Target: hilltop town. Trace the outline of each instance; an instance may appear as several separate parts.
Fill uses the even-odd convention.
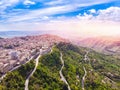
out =
[[[32,59],[36,58],[40,51],[40,49],[42,49],[42,53],[50,51],[51,47],[55,44],[59,43],[60,42],[64,42],[68,41],[64,39],[54,35],[44,34],[46,35],[30,36],[22,37],[8,38],[4,39],[0,39],[0,73],[3,74],[14,69],[16,67],[25,63],[31,59]]]

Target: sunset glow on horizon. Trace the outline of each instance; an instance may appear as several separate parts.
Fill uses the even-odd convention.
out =
[[[100,0],[102,1],[97,0],[93,1],[94,0],[85,0],[87,1],[82,0],[78,1],[80,0],[69,1],[59,0],[54,1],[54,0],[49,1],[47,0],[23,0],[25,1],[17,0],[11,0],[7,1],[5,0],[1,0],[0,3],[0,12],[1,10],[0,17],[0,31],[46,31],[53,31],[56,33],[61,33],[66,35],[71,34],[78,36],[103,36],[113,36],[120,35],[120,5],[119,0]]]

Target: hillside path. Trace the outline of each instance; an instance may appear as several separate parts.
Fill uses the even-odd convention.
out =
[[[85,82],[85,77],[87,76],[87,72],[85,67],[83,65],[84,75],[82,78],[82,84],[81,82],[82,86],[82,90],[85,90],[85,86],[84,88],[85,84],[84,86]],[[88,55],[89,51],[88,50],[84,56],[84,59],[82,59],[86,62],[88,59],[89,61]]]
[[[64,61],[62,57],[63,57],[62,53],[59,54],[61,54],[60,59],[62,63],[62,66],[60,71],[59,71],[61,79],[68,87],[68,90],[72,90],[71,89],[69,85],[62,72],[62,71],[64,67]]]
[[[39,58],[41,57],[41,51],[40,54],[35,60],[36,63],[34,69],[33,70],[28,77],[25,82],[25,89],[23,90],[30,90],[28,89],[29,81],[30,77],[33,75],[36,70],[37,67],[39,62]]]
[[[83,77],[82,78],[82,90],[86,90],[84,88],[85,78],[87,74],[87,72],[84,66],[83,67],[85,73]]]

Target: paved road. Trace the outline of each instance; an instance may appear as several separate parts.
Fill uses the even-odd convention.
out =
[[[83,77],[82,78],[82,90],[85,90],[84,87],[85,78],[87,74],[87,72],[84,66],[83,67],[85,73]]]
[[[72,90],[71,89],[67,81],[63,75],[62,71],[64,67],[64,61],[62,57],[63,56],[61,52],[60,55],[61,53],[60,59],[62,63],[62,66],[60,71],[59,71],[61,79],[68,87],[68,90]]]
[[[33,59],[33,55],[28,61],[21,65],[19,65],[15,67],[9,71],[7,72],[11,72],[17,69],[23,65],[27,63],[31,60]],[[2,81],[5,76],[6,78],[7,73],[6,73],[0,77],[0,83]]]
[[[85,90],[84,84],[85,82],[85,77],[87,76],[87,72],[85,67],[83,65],[84,75],[82,78],[82,90]],[[84,59],[82,60],[86,61],[89,60],[88,55],[89,51],[88,50],[84,56]]]
[[[4,77],[6,77],[7,74],[5,74],[0,77],[0,83],[2,81]]]
[[[23,90],[30,90],[28,89],[29,81],[30,77],[33,75],[36,70],[37,67],[39,62],[39,58],[41,57],[41,51],[40,54],[35,60],[36,62],[34,69],[28,77],[25,82],[25,89]]]
[[[11,72],[17,69],[23,65],[24,65],[29,62],[35,57],[33,55],[28,61],[23,64],[17,66],[10,70],[9,72]]]
[[[84,56],[84,61],[87,61],[88,60],[88,56],[87,56],[89,52],[88,50]]]

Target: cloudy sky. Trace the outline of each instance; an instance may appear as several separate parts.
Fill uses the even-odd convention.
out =
[[[0,0],[0,31],[21,30],[32,30],[30,31],[37,30],[49,30],[64,31],[77,32],[77,34],[82,33],[93,34],[98,34],[105,35],[103,34],[114,35],[119,35],[120,33],[120,0]]]

